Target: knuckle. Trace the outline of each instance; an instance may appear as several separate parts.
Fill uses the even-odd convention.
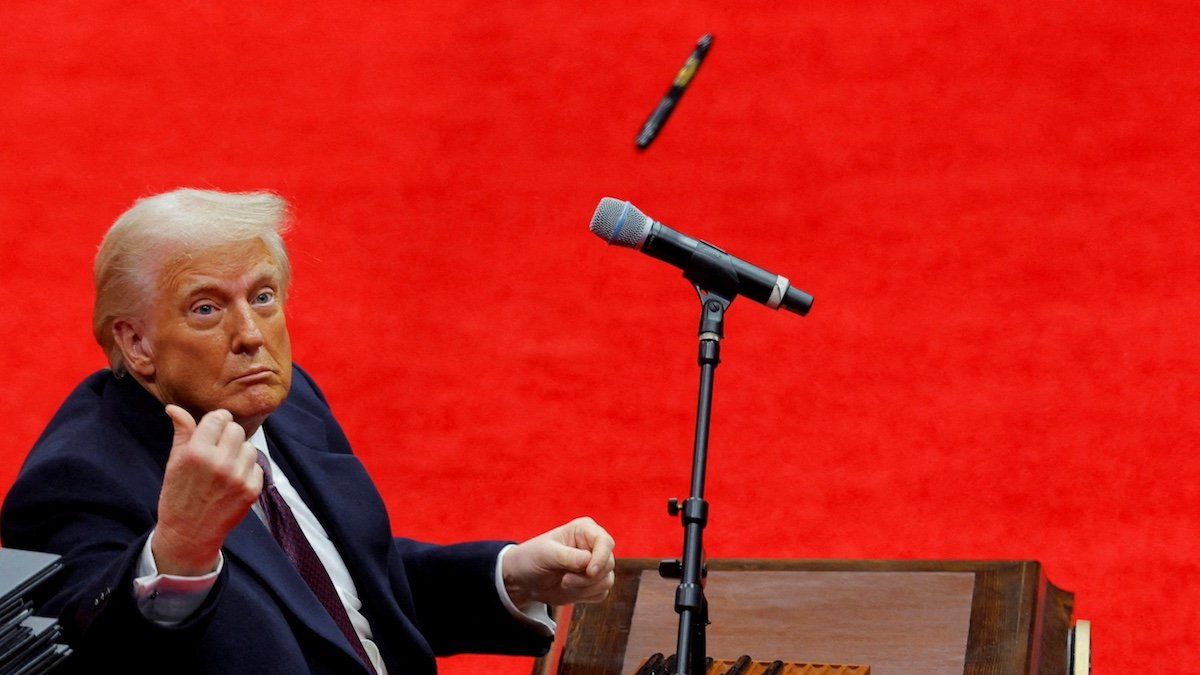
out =
[[[214,484],[221,490],[225,492],[235,492],[239,490],[242,482],[235,475],[221,467],[214,471],[213,476]]]
[[[241,489],[241,495],[244,500],[251,503],[257,499],[260,493],[260,487],[252,481],[242,482]]]
[[[190,444],[182,447],[178,453],[172,458],[176,467],[180,470],[191,472],[202,468],[206,463],[204,455]]]

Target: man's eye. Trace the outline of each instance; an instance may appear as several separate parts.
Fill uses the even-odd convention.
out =
[[[256,296],[255,301],[260,304],[264,304],[268,303],[272,301],[274,297],[273,293],[268,291],[264,291]]]
[[[213,305],[209,304],[203,304],[194,308],[193,311],[197,314],[203,316],[208,316],[214,313],[216,309]]]

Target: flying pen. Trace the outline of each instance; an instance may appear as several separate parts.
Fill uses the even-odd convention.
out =
[[[642,151],[652,143],[671,114],[694,77],[710,48],[713,38],[712,34],[705,34],[698,41],[694,50],[676,76],[670,88],[661,101],[646,121],[636,139],[637,148]]]

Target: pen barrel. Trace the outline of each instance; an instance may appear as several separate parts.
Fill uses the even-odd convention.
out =
[[[704,34],[697,43],[695,48],[672,82],[671,86],[643,125],[636,140],[636,144],[639,149],[644,149],[654,140],[671,114],[701,65],[711,45],[712,39],[712,34]]]

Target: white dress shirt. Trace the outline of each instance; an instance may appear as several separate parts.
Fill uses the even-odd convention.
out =
[[[386,675],[386,670],[368,621],[361,611],[362,605],[357,589],[344,562],[325,529],[302,499],[270,454],[261,426],[248,441],[268,458],[275,486],[292,511],[302,531],[325,568],[359,638],[377,673]],[[219,553],[217,566],[211,573],[197,577],[159,574],[152,552],[153,532],[143,548],[137,568],[134,589],[138,607],[144,616],[166,627],[177,625],[198,609],[207,596],[224,564],[223,554]],[[518,609],[505,590],[501,573],[501,563],[512,544],[500,550],[495,567],[495,584],[499,598],[508,611],[546,636],[553,635],[556,626],[545,604],[531,601]],[[266,524],[266,517],[257,501],[252,507],[253,512]]]

